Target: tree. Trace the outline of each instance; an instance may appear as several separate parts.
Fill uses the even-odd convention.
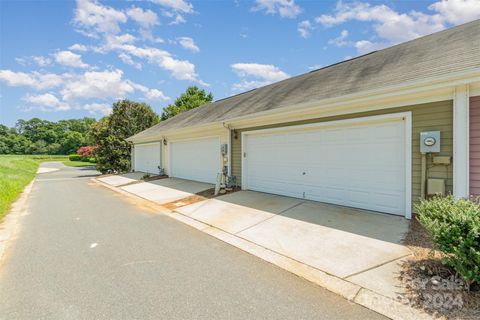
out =
[[[171,104],[164,108],[161,116],[161,120],[165,120],[183,112],[189,110],[211,103],[213,100],[213,95],[211,92],[207,94],[204,89],[200,90],[197,86],[192,86],[187,88],[185,92],[181,96],[177,98],[173,104]]]
[[[75,152],[81,146],[89,145],[93,143],[88,135],[89,129],[92,124],[97,121],[93,118],[86,118],[78,119],[61,120],[57,122],[53,122],[36,118],[28,120],[19,119],[14,128],[9,128],[0,124],[0,153],[7,153],[24,154],[31,153],[66,154]]]
[[[131,145],[126,139],[158,123],[158,115],[152,110],[150,106],[144,103],[139,103],[128,100],[122,100],[113,104],[112,114],[103,118],[91,127],[90,131],[90,135],[98,147],[95,151],[95,155],[97,160],[97,169],[103,173],[114,172],[126,172],[130,170],[131,165],[130,161]]]
[[[80,133],[75,131],[67,131],[60,141],[60,150],[59,150],[61,154],[68,154],[75,153],[78,148],[82,146],[84,140],[84,136]]]

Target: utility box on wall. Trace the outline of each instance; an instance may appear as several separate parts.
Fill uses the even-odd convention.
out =
[[[427,194],[430,195],[437,195],[444,196],[445,194],[445,181],[444,179],[434,178],[429,178],[427,181]]]
[[[440,131],[426,131],[424,132],[420,132],[420,152],[423,153],[436,153],[440,152]]]

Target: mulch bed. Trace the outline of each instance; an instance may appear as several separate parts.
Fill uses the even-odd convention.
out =
[[[456,276],[454,271],[441,263],[441,257],[439,253],[432,250],[432,243],[426,231],[414,216],[410,224],[409,230],[404,239],[404,244],[406,244],[414,254],[403,264],[400,278],[407,288],[407,294],[404,298],[404,302],[423,310],[436,318],[445,319],[480,319],[480,291],[478,286],[473,286],[469,292],[466,285],[463,281]]]
[[[214,194],[215,190],[215,188],[213,188],[199,192],[191,196],[184,198],[165,204],[161,205],[164,207],[170,210],[174,210],[174,209],[188,205],[205,200],[232,193],[241,190],[241,188],[240,187],[236,187],[231,190],[224,190],[227,192],[223,193],[219,193],[219,194],[215,196]]]
[[[154,175],[156,176],[152,176],[145,178],[140,179],[145,182],[147,182],[157,180],[168,178],[168,175]]]

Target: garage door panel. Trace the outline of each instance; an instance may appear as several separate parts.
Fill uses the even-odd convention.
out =
[[[144,172],[152,174],[159,174],[159,168],[158,168],[161,164],[161,144],[159,141],[158,143],[140,144],[135,144],[134,155],[134,170],[140,172]]]
[[[218,138],[209,138],[207,139],[203,139],[184,141],[176,141],[170,142],[169,148],[170,154],[170,176],[180,178],[210,183],[215,183],[217,175],[220,171],[220,142]]]
[[[268,192],[326,202],[403,215],[405,210],[405,121],[390,122],[386,123],[347,125],[337,128],[314,129],[261,134],[246,134],[244,146],[247,156],[244,163],[247,189]]]

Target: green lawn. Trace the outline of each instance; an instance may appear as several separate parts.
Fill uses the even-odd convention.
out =
[[[79,161],[75,161],[65,160],[67,161],[63,161],[63,162],[66,166],[75,167],[95,166],[95,163],[85,162]]]
[[[63,161],[68,158],[64,156],[34,155],[0,155],[0,221],[8,210],[12,202],[16,200],[25,187],[25,186],[29,184],[35,176],[38,167],[41,162],[50,161]]]

